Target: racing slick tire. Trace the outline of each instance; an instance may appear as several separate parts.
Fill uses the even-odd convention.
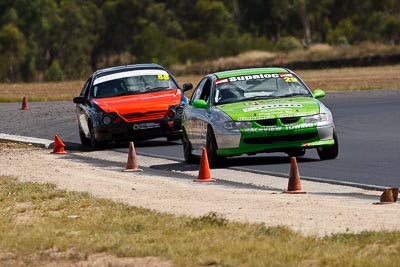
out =
[[[191,154],[192,149],[191,144],[187,136],[185,129],[183,129],[182,134],[182,139],[183,149],[184,159],[187,164],[193,164],[198,163],[200,159],[197,157],[193,156],[192,152]]]
[[[89,146],[91,145],[91,140],[86,137],[82,130],[80,126],[79,127],[79,134],[80,140],[82,145]]]
[[[220,166],[224,164],[226,160],[226,158],[218,155],[216,151],[218,149],[216,139],[213,130],[211,126],[208,126],[207,130],[206,143],[206,148],[209,165],[211,167],[216,167]]]
[[[317,151],[318,155],[321,160],[326,160],[333,159],[337,158],[339,150],[338,145],[338,140],[335,129],[333,132],[333,137],[335,142],[334,145],[330,146],[321,147],[317,148]]]
[[[93,150],[103,148],[105,144],[105,142],[99,141],[97,141],[95,137],[94,130],[92,123],[89,124],[90,138],[90,145]]]

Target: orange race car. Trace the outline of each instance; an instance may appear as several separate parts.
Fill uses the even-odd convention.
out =
[[[183,107],[186,103],[187,99],[177,82],[168,70],[156,64],[138,64],[102,69],[94,72],[85,83],[79,96],[75,97],[73,101],[76,105],[80,139],[82,144],[97,148],[106,144],[111,141],[117,142],[150,139],[161,137],[166,137],[168,141],[180,140],[181,136],[181,118]]]

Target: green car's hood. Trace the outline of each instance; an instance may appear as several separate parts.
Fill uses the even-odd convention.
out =
[[[240,102],[216,106],[221,110],[231,117],[235,121],[243,121],[267,119],[278,118],[295,117],[311,115],[319,113],[319,107],[318,100],[310,97],[298,97],[294,98],[278,98],[274,99]]]

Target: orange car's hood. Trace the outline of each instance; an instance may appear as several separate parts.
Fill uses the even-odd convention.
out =
[[[179,105],[181,101],[182,93],[178,88],[174,90],[170,90],[159,92],[132,95],[116,97],[105,98],[99,99],[92,99],[105,113],[115,112],[122,116],[129,114],[136,113],[145,113],[151,111],[164,111],[166,112],[171,105]]]

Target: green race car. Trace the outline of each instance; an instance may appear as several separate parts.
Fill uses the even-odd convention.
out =
[[[219,72],[207,75],[199,82],[183,112],[182,125],[183,136],[182,136],[184,156],[187,163],[193,163],[199,160],[202,148],[206,148],[210,166],[216,166],[222,163],[226,157],[235,156],[243,154],[253,155],[257,153],[272,152],[283,152],[291,156],[304,156],[306,149],[316,148],[321,160],[337,158],[338,154],[338,141],[331,112],[323,103],[317,100],[325,95],[325,91],[317,89],[313,93],[298,76],[289,69],[281,68],[252,68]],[[192,84],[184,84],[184,91],[192,88]]]

